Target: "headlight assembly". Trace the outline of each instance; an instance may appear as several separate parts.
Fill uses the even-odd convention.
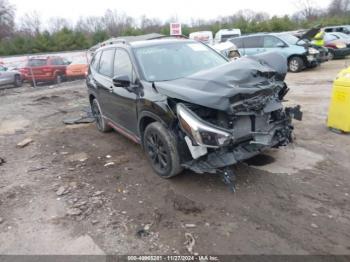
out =
[[[336,43],[336,47],[339,49],[346,48],[346,44],[342,43],[338,43],[337,45]]]
[[[183,104],[179,103],[176,107],[178,119],[179,119],[180,126],[185,133],[198,145],[215,148],[226,145],[231,141],[232,135],[228,132],[215,126],[210,123],[204,121],[200,118]]]
[[[316,49],[312,47],[308,48],[308,53],[312,55],[319,54],[319,51]]]

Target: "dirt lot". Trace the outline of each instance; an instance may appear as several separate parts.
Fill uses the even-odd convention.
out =
[[[296,142],[292,146],[260,156],[248,162],[234,167],[238,175],[237,192],[233,194],[215,175],[197,175],[188,171],[170,180],[159,179],[152,171],[140,147],[115,132],[100,134],[93,124],[66,126],[61,120],[71,116],[78,116],[88,105],[84,81],[77,81],[52,87],[44,86],[35,89],[28,87],[0,90],[0,155],[6,162],[0,165],[0,254],[188,254],[192,246],[184,244],[187,238],[194,237],[193,253],[235,254],[350,254],[350,136],[332,133],[325,126],[332,81],[339,70],[345,66],[346,60],[330,61],[316,69],[288,75],[287,82],[292,89],[288,97],[290,104],[300,104],[304,112],[304,121],[295,123]],[[22,148],[16,147],[17,143],[29,137],[34,141]],[[115,164],[105,166],[109,161]]]

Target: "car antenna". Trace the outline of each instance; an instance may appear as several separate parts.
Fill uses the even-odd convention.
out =
[[[152,87],[158,94],[158,91],[155,85],[155,83],[156,82],[152,81]]]

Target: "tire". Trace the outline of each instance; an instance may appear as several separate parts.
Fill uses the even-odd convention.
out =
[[[176,140],[173,134],[167,130],[165,126],[158,122],[153,122],[147,126],[144,133],[143,142],[145,152],[150,162],[153,169],[160,177],[165,178],[170,178],[178,174],[183,170],[180,164],[179,154],[177,149]]]
[[[15,75],[14,80],[14,86],[17,87],[21,87],[23,82],[22,81],[21,76],[19,75]]]
[[[290,58],[288,62],[288,67],[289,71],[294,73],[299,72],[305,67],[304,62],[302,58],[297,56],[293,56],[295,57]]]
[[[335,56],[334,53],[334,51],[330,49],[329,48],[328,58],[329,60],[333,60]]]
[[[58,74],[57,74],[54,81],[55,84],[61,84],[63,80],[63,79],[62,75]]]
[[[112,129],[107,123],[103,117],[102,111],[97,99],[95,98],[94,98],[91,103],[91,112],[95,119],[95,124],[98,130],[103,133],[111,131]]]

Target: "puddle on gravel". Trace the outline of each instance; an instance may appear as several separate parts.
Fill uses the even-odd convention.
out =
[[[285,148],[273,149],[266,152],[262,155],[256,157],[247,161],[247,164],[257,169],[269,172],[278,174],[283,173],[290,175],[306,169],[312,169],[316,164],[324,159],[323,156],[313,152],[301,147],[287,147]]]

